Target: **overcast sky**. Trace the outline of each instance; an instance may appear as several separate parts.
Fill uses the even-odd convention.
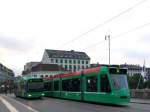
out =
[[[0,3],[0,62],[6,66],[14,70],[17,76],[21,73],[26,62],[35,61],[41,61],[44,50],[45,49],[73,50],[86,52],[91,58],[91,63],[103,63],[108,64],[108,41],[105,41],[105,35],[110,34],[111,40],[111,64],[122,64],[126,63],[131,64],[138,64],[143,65],[145,58],[146,66],[150,66],[150,0],[2,0]],[[117,17],[111,21],[107,22],[106,21],[126,10],[140,2],[140,4],[118,17]],[[79,38],[78,37],[93,28],[97,26],[101,26]],[[71,42],[64,45],[67,42],[75,38],[77,39]],[[98,42],[101,42],[97,45],[93,45]]]

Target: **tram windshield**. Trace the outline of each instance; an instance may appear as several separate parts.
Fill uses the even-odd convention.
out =
[[[111,78],[113,87],[115,89],[120,89],[124,88],[128,89],[128,87],[127,76],[125,75],[115,75],[111,74]]]
[[[31,80],[29,81],[28,82],[28,90],[31,91],[42,91],[44,87],[44,86],[43,82],[39,80],[40,81],[35,80],[37,81]]]

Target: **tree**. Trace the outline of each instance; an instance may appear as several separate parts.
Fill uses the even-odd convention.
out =
[[[144,79],[141,74],[135,74],[132,76],[128,76],[128,81],[130,89],[136,89],[138,85],[138,90],[139,89],[143,89],[144,87]],[[139,87],[138,84],[139,82]],[[141,77],[141,78],[140,79],[140,77]]]
[[[146,81],[144,84],[144,88],[146,88],[150,89],[150,80]]]

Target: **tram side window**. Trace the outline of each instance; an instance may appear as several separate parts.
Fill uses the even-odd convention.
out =
[[[48,82],[44,83],[44,90],[47,91],[51,91],[51,82]]]
[[[77,79],[73,79],[72,82],[72,91],[76,92],[80,91],[80,79],[78,77]]]
[[[107,75],[102,75],[101,78],[101,82],[100,80],[101,86],[101,92],[107,92],[107,93],[111,92],[111,90],[109,82]]]
[[[59,91],[59,81],[54,81],[54,91]]]
[[[48,85],[48,90],[51,91],[52,89],[52,83],[51,81]]]
[[[66,80],[63,80],[62,83],[62,91],[66,91],[67,89],[67,85]]]
[[[86,80],[86,91],[89,92],[97,92],[97,77],[95,76],[91,76],[93,77],[87,77]]]
[[[76,92],[80,91],[80,79],[78,78],[74,79],[64,80],[62,82],[62,90],[65,91],[69,91]]]
[[[72,89],[72,80],[70,79],[68,80],[63,80],[62,83],[62,90],[65,91],[71,91]]]

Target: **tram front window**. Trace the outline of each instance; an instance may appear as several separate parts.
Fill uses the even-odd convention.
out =
[[[28,91],[32,91],[35,92],[39,91],[43,91],[44,86],[43,83],[44,82],[37,82],[31,81],[33,82],[28,82]]]
[[[111,75],[112,84],[114,89],[122,89],[123,88],[128,89],[128,87],[127,76],[125,75]]]

